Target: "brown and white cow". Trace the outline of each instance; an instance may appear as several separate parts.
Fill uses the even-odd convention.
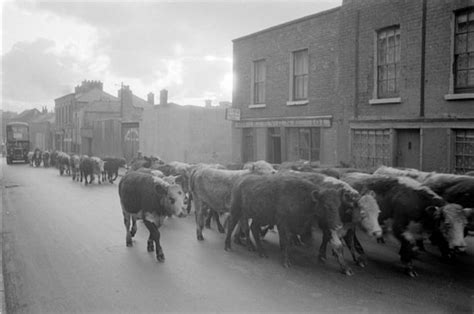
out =
[[[94,156],[93,156],[89,158],[92,162],[93,164],[92,172],[93,171],[92,181],[91,182],[94,180],[94,175],[98,176],[97,177],[98,183],[101,184],[101,182],[105,181],[105,177],[103,176],[104,172],[104,162],[101,158]]]
[[[393,234],[401,243],[400,256],[406,271],[412,277],[418,276],[413,266],[413,259],[419,250],[419,245],[423,240],[425,234],[433,234],[441,236],[444,242],[437,242],[443,255],[447,255],[453,250],[462,250],[465,246],[462,230],[466,224],[466,212],[461,205],[448,203],[429,188],[408,177],[394,177],[351,173],[344,176],[343,179],[359,191],[370,190],[374,191],[381,211],[379,221],[390,220]],[[440,244],[446,242],[446,246]]]
[[[136,219],[142,219],[150,234],[147,243],[147,251],[152,252],[156,248],[156,257],[158,261],[163,262],[165,258],[160,242],[160,233],[158,229],[161,225],[164,218],[174,215],[181,217],[185,215],[185,209],[184,194],[180,185],[174,184],[169,184],[162,179],[148,174],[133,171],[126,174],[119,183],[119,193],[126,232],[126,246],[133,246],[132,238],[137,232]]]

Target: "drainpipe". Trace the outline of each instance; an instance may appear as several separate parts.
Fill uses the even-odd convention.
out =
[[[422,14],[421,37],[421,61],[420,72],[421,70],[420,77],[420,117],[425,117],[425,68],[426,36],[426,22],[427,4],[427,0],[423,0],[422,5]]]

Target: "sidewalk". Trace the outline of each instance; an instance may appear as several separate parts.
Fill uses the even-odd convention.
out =
[[[1,313],[6,313],[5,294],[5,287],[3,277],[3,216],[4,204],[3,200],[4,190],[4,185],[5,181],[3,175],[3,167],[6,166],[5,158],[2,156],[0,159],[0,303],[1,307],[0,309]]]

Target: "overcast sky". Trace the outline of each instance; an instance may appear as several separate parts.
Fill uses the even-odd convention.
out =
[[[263,29],[340,5],[341,0],[283,1],[262,0],[258,1],[87,1],[12,1],[2,2],[2,110],[20,111],[45,105],[54,109],[54,99],[71,92],[83,79],[103,81],[106,92],[116,95],[121,83],[129,85],[134,94],[145,99],[149,92],[155,93],[155,102],[159,99],[159,91],[165,87],[169,92],[169,100],[180,104],[203,105],[205,99],[212,99],[214,103],[232,100],[232,40]]]

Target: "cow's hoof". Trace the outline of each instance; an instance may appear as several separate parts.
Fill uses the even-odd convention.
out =
[[[209,224],[207,223],[206,222],[205,226],[207,229],[211,229],[210,224],[209,222]]]
[[[283,267],[286,268],[290,268],[291,266],[291,265],[290,261],[284,261],[283,263]]]
[[[157,258],[158,262],[163,262],[165,261],[165,257],[162,251],[161,253],[157,254]]]
[[[231,247],[229,243],[228,245],[226,242],[225,246],[224,250],[225,248],[225,251],[231,251]]]
[[[153,243],[148,243],[147,246],[147,250],[148,252],[152,252],[154,251],[154,247]]]
[[[259,256],[263,258],[268,258],[268,254],[265,252],[261,252],[260,251]]]
[[[411,269],[406,269],[406,271],[407,275],[413,278],[414,278],[418,277],[418,273],[415,270]]]
[[[383,237],[379,237],[378,239],[377,237],[377,243],[384,244],[385,244],[385,241]]]
[[[225,233],[225,229],[221,226],[219,228],[218,226],[218,231],[223,234]]]
[[[197,235],[197,240],[202,241],[204,240],[203,235]]]
[[[367,266],[367,265],[366,261],[360,259],[356,261],[356,263],[359,267],[364,268]]]
[[[321,264],[325,264],[326,262],[326,257],[322,256],[319,256],[318,258],[318,262]]]
[[[127,247],[132,247],[133,245],[132,241],[130,240],[129,242],[127,239],[126,244]]]
[[[343,270],[343,273],[348,276],[350,276],[354,275],[354,273],[351,268],[347,268]]]

